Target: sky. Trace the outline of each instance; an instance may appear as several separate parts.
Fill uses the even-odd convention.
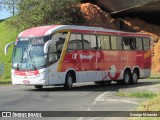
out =
[[[10,17],[12,14],[11,15],[10,11],[5,10],[7,9],[2,8],[0,11],[0,20],[3,19]]]

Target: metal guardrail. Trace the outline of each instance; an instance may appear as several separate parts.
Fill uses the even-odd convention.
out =
[[[4,49],[5,43],[1,42],[0,45],[0,54],[1,52],[0,57],[0,80],[11,78],[11,55],[7,56],[5,56],[4,51]]]
[[[0,65],[0,78],[3,79],[4,75],[4,62],[1,62]]]

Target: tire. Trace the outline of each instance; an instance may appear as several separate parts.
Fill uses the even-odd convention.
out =
[[[123,78],[123,83],[126,85],[130,84],[131,80],[131,74],[129,70],[125,70]]]
[[[134,70],[132,74],[131,83],[132,84],[137,84],[139,76],[138,71],[136,70]]]
[[[72,73],[68,73],[65,80],[64,88],[67,89],[71,89],[73,86],[73,78],[71,74]]]
[[[35,85],[35,88],[38,89],[42,89],[43,87],[43,85]]]

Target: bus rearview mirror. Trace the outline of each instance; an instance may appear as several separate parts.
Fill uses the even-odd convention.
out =
[[[8,49],[11,45],[15,44],[15,42],[11,42],[7,44],[4,49],[5,55],[9,54],[8,53]]]
[[[56,43],[52,40],[50,40],[46,42],[44,46],[44,53],[47,54],[48,53],[48,49],[51,44],[55,44]]]

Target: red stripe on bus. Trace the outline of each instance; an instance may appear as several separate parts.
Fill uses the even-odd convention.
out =
[[[32,71],[21,71],[15,70],[14,74],[16,75],[23,76],[31,76],[39,74],[39,71],[38,70]]]

